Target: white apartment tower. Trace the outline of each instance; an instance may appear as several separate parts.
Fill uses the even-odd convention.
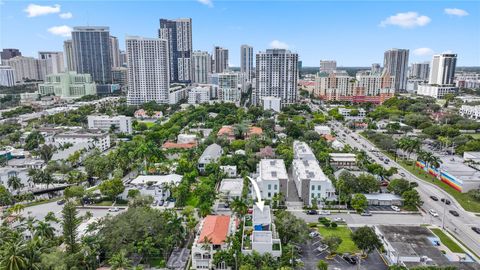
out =
[[[208,76],[211,72],[211,56],[208,52],[204,51],[194,51],[192,55],[192,79],[194,83],[199,83],[203,84],[208,83]]]
[[[321,74],[323,72],[329,73],[335,71],[337,68],[337,62],[333,60],[321,60],[320,63],[320,70]]]
[[[170,81],[175,82],[191,82],[191,67],[192,45],[192,18],[183,18],[181,19],[160,19],[159,39],[160,38],[168,41],[170,76]]]
[[[395,83],[394,87],[395,91],[407,90],[408,67],[409,51],[408,49],[391,49],[384,52],[384,68],[390,75],[395,77]]]
[[[430,73],[429,80],[429,84],[446,85],[450,85],[454,84],[454,78],[456,66],[457,54],[445,53],[444,54],[434,55],[432,60]]]
[[[253,101],[254,104],[259,104],[262,98],[270,96],[274,97],[281,98],[282,106],[296,103],[298,94],[297,88],[298,74],[298,54],[284,49],[268,49],[264,52],[260,52],[256,54],[256,88],[254,92]]]
[[[151,101],[165,104],[169,102],[169,85],[170,81],[169,70],[168,43],[166,39],[148,38],[132,36],[126,38],[126,45],[128,69],[128,88],[127,103],[131,105],[136,105]]]
[[[46,75],[53,74],[61,73],[65,71],[64,58],[63,52],[54,52],[40,51],[42,52],[38,52],[38,59],[41,60],[45,60],[46,66],[46,72],[45,70]]]
[[[429,64],[428,62],[426,63],[413,63],[410,68],[409,77],[413,79],[428,80],[429,74]]]
[[[217,46],[215,46],[214,49],[214,61],[213,68],[215,73],[221,73],[228,69],[229,65],[229,53],[228,49]]]
[[[253,53],[253,47],[252,47],[248,45],[241,45],[240,51],[241,61],[241,72],[246,74],[247,78],[248,81],[251,82],[253,77],[253,68],[254,64]]]
[[[0,66],[0,86],[9,86],[7,87],[13,86],[15,85],[15,81],[14,70],[9,66]]]

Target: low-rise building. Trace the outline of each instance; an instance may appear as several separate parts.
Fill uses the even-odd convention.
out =
[[[389,206],[393,205],[398,206],[402,206],[403,204],[403,200],[401,196],[389,193],[371,193],[369,194],[364,194],[368,202],[368,205],[375,206]]]
[[[464,117],[477,120],[478,119],[480,119],[480,105],[470,106],[472,105],[462,105],[459,111],[460,115],[461,115]]]
[[[331,134],[331,128],[329,126],[323,125],[317,125],[314,127],[314,131],[318,133],[320,135],[326,135]]]
[[[185,144],[188,143],[195,143],[197,140],[197,136],[194,134],[179,134],[177,138],[177,143]]]
[[[225,137],[230,141],[236,140],[235,139],[234,126],[224,125],[217,133],[217,137]],[[254,126],[250,126],[247,131],[245,135],[245,139],[249,139],[253,136],[260,136],[264,133],[263,132],[262,128]]]
[[[65,73],[51,74],[46,76],[45,82],[43,84],[39,84],[38,88],[41,95],[54,95],[62,97],[67,99],[74,98],[78,98],[87,95],[96,95],[96,85],[93,81],[90,74],[78,74],[75,72],[67,72]]]
[[[157,204],[162,201],[164,202],[171,194],[171,188],[178,186],[182,179],[182,176],[177,174],[170,174],[168,175],[139,175],[127,185],[124,191],[119,195],[122,199],[127,200],[128,198],[128,191],[132,189],[139,190],[140,194],[146,196],[151,196]]]
[[[236,219],[229,216],[221,215],[207,215],[200,224],[199,233],[196,237],[192,246],[192,269],[231,269],[226,267],[224,262],[220,262],[219,265],[213,265],[213,257],[216,252],[227,249],[228,247],[227,237],[235,232],[236,228]]]
[[[172,85],[169,90],[169,104],[177,104],[181,102],[179,101],[186,100],[188,97],[188,93],[189,89],[184,85],[183,84],[179,84],[177,85]]]
[[[83,143],[92,144],[101,151],[105,151],[111,147],[110,136],[108,133],[93,132],[83,131],[82,130],[75,132],[65,132],[54,135],[52,139],[52,143],[56,145],[62,145],[68,143],[74,144]]]
[[[130,134],[133,132],[132,127],[132,123],[131,118],[123,115],[116,116],[100,115],[88,115],[88,128],[91,129],[112,130]]]
[[[294,159],[292,163],[292,176],[297,190],[298,196],[304,203],[305,205],[312,206],[314,199],[319,203],[324,199],[331,200],[335,199],[335,190],[329,178],[324,174],[317,161],[318,160],[306,160]]]
[[[16,194],[18,192],[8,185],[8,180],[13,177],[18,177],[23,186],[26,187],[30,184],[28,180],[29,179],[28,174],[29,169],[25,168],[18,168],[10,166],[2,166],[4,167],[0,167],[0,184],[9,190],[11,193]]]
[[[257,171],[258,175],[257,179],[258,185],[261,190],[262,199],[267,199],[271,200],[275,195],[281,192],[287,195],[286,191],[288,179],[288,176],[284,162],[282,159],[262,159],[257,166]]]
[[[275,258],[281,257],[282,252],[281,243],[271,217],[271,210],[269,206],[264,206],[263,210],[261,210],[254,204],[252,215],[246,215],[244,222],[244,228],[242,240],[242,254],[252,254],[254,251],[262,255],[267,253],[271,254]]]
[[[224,173],[230,178],[237,177],[237,166],[235,165],[228,165],[224,166],[220,166],[220,170]]]
[[[344,117],[344,120],[349,121],[362,121],[366,116],[366,111],[362,108],[357,109],[343,108],[339,108],[338,110],[340,114]]]
[[[208,103],[210,100],[210,88],[206,87],[193,87],[188,94],[188,104],[197,104]]]
[[[303,160],[312,160],[316,161],[317,160],[312,150],[307,143],[300,141],[294,140],[293,145],[294,159]]]
[[[356,155],[351,153],[331,153],[329,154],[330,158],[330,165],[331,165],[337,168],[352,168],[356,167]]]
[[[440,85],[424,84],[422,85],[418,85],[417,93],[418,95],[429,96],[436,98],[442,98],[447,94],[455,94],[458,92],[458,88],[454,85]]]
[[[220,197],[226,201],[233,201],[234,199],[238,199],[241,197],[244,183],[244,179],[242,178],[225,178],[227,179],[222,179],[219,189]]]
[[[211,163],[216,161],[220,158],[223,153],[222,147],[219,145],[214,143],[214,144],[209,145],[204,151],[200,157],[198,161],[198,168],[201,173],[205,172],[206,166]]]
[[[144,109],[140,109],[136,111],[135,110],[134,117],[137,118],[142,119],[149,118],[154,119],[158,119],[162,117],[163,117],[163,112],[159,111],[153,111],[151,115],[144,110]]]
[[[271,110],[276,112],[280,112],[281,110],[281,98],[277,97],[270,96],[266,97],[263,97],[261,98],[264,110]]]

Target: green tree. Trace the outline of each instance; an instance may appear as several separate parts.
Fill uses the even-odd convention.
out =
[[[86,192],[84,187],[82,186],[70,186],[65,189],[64,194],[65,198],[70,199],[77,199],[82,205],[83,207],[83,197],[85,196]]]
[[[62,213],[62,220],[63,236],[64,242],[66,246],[66,250],[67,254],[73,254],[79,251],[79,246],[77,240],[78,233],[77,229],[81,221],[78,217],[78,212],[76,206],[73,202],[67,202],[64,206]]]
[[[43,161],[46,163],[48,163],[51,159],[55,151],[55,147],[50,145],[45,144],[39,149],[38,153]]]
[[[0,263],[1,269],[12,270],[26,270],[27,268],[26,247],[24,241],[15,239],[14,241],[5,241],[2,245],[1,250],[2,252],[0,258]]]
[[[17,193],[17,195],[20,191],[20,189],[24,187],[23,183],[22,183],[20,178],[16,176],[10,176],[7,181],[8,186],[12,189],[18,192]]]
[[[413,211],[417,209],[417,206],[421,205],[422,203],[421,199],[418,193],[415,189],[410,189],[412,190],[408,190],[402,193],[402,197],[404,200],[404,205],[407,210],[409,210]]]
[[[39,132],[35,130],[30,133],[25,140],[25,144],[24,149],[27,150],[33,150],[39,147],[39,145],[45,142],[44,138]]]
[[[304,220],[296,217],[290,212],[280,210],[275,213],[275,223],[277,230],[279,234],[282,245],[286,245],[292,242],[300,243],[307,239],[309,230],[307,225]]]
[[[115,178],[114,179],[108,180],[103,181],[99,186],[99,189],[102,195],[106,196],[112,200],[113,201],[115,201],[117,196],[123,192],[125,188],[125,187],[121,179]]]
[[[328,263],[327,263],[323,260],[319,260],[317,263],[317,269],[320,270],[328,270]]]
[[[119,252],[113,255],[112,258],[110,258],[108,262],[111,266],[111,269],[114,270],[125,270],[129,268],[131,264],[131,262],[126,256],[126,252],[122,250],[122,251]]]
[[[342,240],[340,237],[336,236],[328,236],[323,239],[323,243],[328,246],[328,247],[330,254],[331,254],[335,253],[342,242]]]
[[[363,194],[357,193],[358,194],[354,194],[352,198],[350,203],[351,203],[352,208],[356,210],[358,212],[356,213],[361,213],[367,208],[368,204],[367,198]]]
[[[380,240],[374,231],[370,227],[366,226],[359,228],[353,232],[352,233],[352,239],[356,245],[357,247],[361,249],[364,255],[368,254],[374,250],[379,248],[383,245],[382,244]]]
[[[129,189],[128,192],[127,197],[131,199],[132,199],[138,196],[139,194],[140,196],[140,191],[137,189]]]
[[[12,196],[11,194],[6,187],[0,184],[0,205],[2,206],[9,205],[13,203]]]
[[[410,190],[411,188],[410,182],[404,179],[395,179],[391,181],[390,182],[387,188],[387,189],[389,192],[393,192],[394,194],[401,195],[406,191]]]

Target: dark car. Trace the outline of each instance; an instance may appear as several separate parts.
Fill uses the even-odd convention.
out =
[[[480,234],[480,228],[478,227],[472,227],[472,230],[478,234]]]
[[[431,199],[435,201],[438,201],[438,198],[437,197],[432,195],[433,196],[430,196]]]
[[[57,205],[63,205],[66,201],[62,199],[62,200],[57,201]]]
[[[460,216],[459,215],[459,213],[457,211],[453,210],[449,210],[449,213],[456,217]]]
[[[316,210],[307,210],[306,214],[309,215],[317,215],[318,213],[318,211]]]
[[[357,264],[357,258],[355,256],[348,254],[344,254],[342,257],[344,260],[353,265]]]
[[[449,205],[451,204],[451,201],[447,199],[443,198],[442,197],[441,202],[446,204]]]

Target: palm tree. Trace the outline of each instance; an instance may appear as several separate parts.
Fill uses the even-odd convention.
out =
[[[51,159],[55,151],[55,149],[54,147],[50,145],[45,144],[39,149],[38,153],[40,156],[42,160],[44,160],[45,163],[48,163]]]
[[[239,198],[235,198],[231,203],[230,206],[234,213],[239,217],[243,217],[248,211],[248,207],[246,203],[243,199]]]
[[[20,189],[24,187],[24,184],[22,183],[20,178],[16,176],[12,176],[8,179],[7,183],[10,188],[18,192],[16,193],[19,194],[20,190]]]
[[[2,250],[3,248],[3,253],[1,257],[0,262],[1,269],[16,270],[22,270],[27,269],[27,265],[26,252],[26,248],[25,243],[21,240],[17,240],[14,242],[7,242],[3,245]]]
[[[129,268],[131,264],[131,262],[126,256],[126,252],[122,250],[118,253],[114,254],[110,260],[107,262],[111,265],[111,269],[114,270],[124,270]]]
[[[209,239],[206,235],[203,240],[202,249],[208,251],[212,250],[211,249],[211,246],[212,242],[210,237]]]
[[[35,228],[35,237],[37,237],[47,239],[53,239],[53,238],[55,234],[55,230],[48,222],[38,221],[37,225]]]

